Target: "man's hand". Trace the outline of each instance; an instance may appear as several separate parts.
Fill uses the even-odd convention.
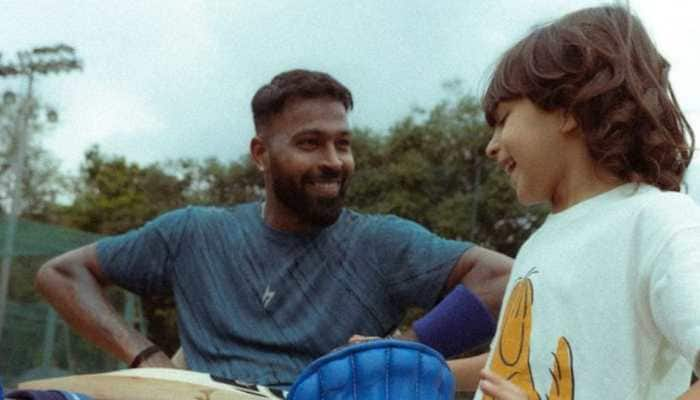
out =
[[[164,352],[160,351],[143,360],[137,368],[178,368]]]
[[[402,332],[398,330],[397,329],[391,337],[395,339],[405,340],[410,341],[419,341],[415,332],[412,328],[408,328],[407,330]]]
[[[474,356],[449,360],[447,362],[455,378],[456,388],[456,392],[473,392],[477,390],[480,377],[480,371],[483,370],[486,365],[488,358],[488,353],[483,353],[478,355]]]
[[[390,339],[394,339],[410,341],[419,341],[413,329],[410,328],[403,332],[397,329],[392,334],[384,338]],[[359,343],[372,340],[381,339],[383,337],[375,336],[366,336],[358,334],[353,334],[347,342],[351,344]]]
[[[348,340],[348,344],[355,344],[373,340],[381,339],[381,337],[377,336],[366,336],[357,334],[353,334]]]

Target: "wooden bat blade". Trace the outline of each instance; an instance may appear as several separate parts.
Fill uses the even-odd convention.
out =
[[[18,384],[20,389],[48,390],[63,390],[83,393],[97,400],[254,400],[281,399],[265,387],[247,388],[220,383],[213,380],[205,373],[181,370],[160,368],[139,368],[105,373],[80,375],[29,381]]]

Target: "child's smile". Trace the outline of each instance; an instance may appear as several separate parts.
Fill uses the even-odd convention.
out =
[[[560,132],[561,122],[560,113],[541,110],[526,98],[502,102],[498,107],[498,123],[487,149],[488,156],[494,159],[509,177],[521,204],[528,205],[545,202],[550,202],[562,180],[567,160],[563,153],[564,135]]]
[[[500,102],[497,108],[497,123],[492,137],[486,149],[487,155],[496,161],[508,176],[520,203],[524,205],[547,203],[551,205],[553,211],[560,211],[586,198],[609,189],[617,184],[615,180],[603,182],[602,178],[607,175],[601,171],[595,172],[595,163],[590,157],[582,134],[576,130],[576,123],[562,112],[543,110],[526,98]]]

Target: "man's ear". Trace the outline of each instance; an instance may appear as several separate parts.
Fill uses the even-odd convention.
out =
[[[259,136],[257,135],[251,139],[250,146],[250,150],[251,156],[259,171],[263,173],[266,169],[268,164],[268,160],[267,156],[268,154],[266,144],[264,140]]]

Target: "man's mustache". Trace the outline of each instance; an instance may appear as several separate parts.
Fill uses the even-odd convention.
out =
[[[334,182],[340,182],[341,184],[345,182],[347,178],[347,174],[341,171],[323,171],[319,174],[311,175],[311,174],[303,176],[302,182],[307,183],[314,183],[321,182],[319,183]]]

